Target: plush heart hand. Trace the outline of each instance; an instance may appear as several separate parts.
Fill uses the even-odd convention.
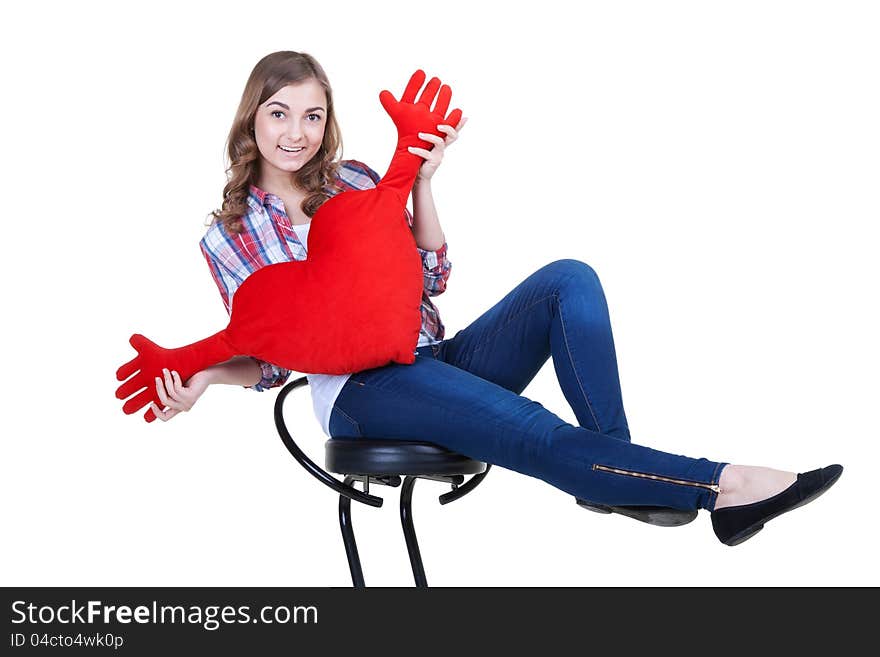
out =
[[[430,149],[433,145],[418,137],[419,132],[429,132],[445,138],[445,134],[438,131],[436,126],[443,124],[457,126],[463,114],[460,109],[454,109],[444,120],[451,98],[451,88],[447,85],[442,85],[439,79],[435,77],[430,80],[416,102],[416,95],[424,82],[426,75],[419,69],[412,76],[404,91],[400,101],[396,101],[389,91],[380,92],[380,101],[398,129],[398,144],[392,163],[382,180],[399,189],[404,189],[407,196],[412,185],[412,179],[406,184],[409,173],[409,163],[416,162],[420,167],[422,159],[408,152],[407,147],[414,146]],[[436,95],[436,103],[433,111],[429,108]],[[400,172],[395,165],[397,161],[400,165]],[[397,181],[399,175],[404,181]]]
[[[423,282],[421,261],[403,211],[422,159],[406,150],[414,144],[428,149],[432,145],[418,138],[419,131],[440,135],[437,124],[457,125],[462,115],[458,108],[445,117],[451,96],[451,89],[433,77],[416,102],[415,98],[426,77],[422,70],[414,72],[399,102],[386,90],[379,99],[398,129],[398,143],[387,172],[375,189],[342,193],[326,201],[312,217],[307,260],[268,265],[248,276],[234,296],[232,312],[227,329],[186,347],[165,350],[141,335],[133,335],[129,341],[139,355],[117,370],[117,398],[127,400],[122,410],[129,415],[154,401],[161,406],[155,387],[155,377],[162,377],[162,367],[178,371],[184,382],[196,372],[237,355],[250,355],[298,372],[342,374],[394,363],[412,364],[421,324],[420,305]],[[150,409],[144,416],[149,423],[156,418]],[[434,110],[429,107],[440,90]]]

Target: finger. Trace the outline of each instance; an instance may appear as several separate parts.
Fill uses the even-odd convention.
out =
[[[448,133],[454,133],[456,138],[468,120],[468,118],[463,116],[458,125],[453,128],[451,125],[443,124],[439,125],[438,129],[444,131]]]
[[[156,378],[157,391],[160,402],[165,406],[178,410],[186,410],[185,403],[179,399],[174,388],[174,383],[169,372],[163,368],[165,379]]]
[[[169,405],[169,399],[166,390],[166,385],[160,377],[155,377],[155,382],[157,397],[159,401],[162,405],[162,407]]]
[[[179,413],[176,409],[170,408],[161,409],[153,403],[150,407],[150,410],[147,412],[152,412],[154,416],[161,420],[161,421],[166,422],[173,417]]]
[[[412,75],[405,89],[400,102],[405,103],[414,104],[417,93],[424,83],[427,74],[422,70],[418,68]]]
[[[447,136],[444,140],[444,144],[448,145],[452,143],[457,139],[458,135],[456,130],[450,126],[444,125],[439,125],[438,130],[445,133]]]
[[[165,420],[164,411],[155,404],[155,402],[151,402],[147,413],[152,413],[154,417],[159,419],[164,422]],[[145,417],[146,420],[146,414]]]
[[[181,377],[177,371],[172,371],[171,373],[174,385],[173,388],[173,397],[180,403],[182,411],[188,411],[192,408],[192,403],[188,398],[188,394],[189,392],[182,381]]]
[[[151,407],[144,415],[144,420],[149,423],[154,421],[156,419],[156,415]]]
[[[123,412],[127,414],[131,414],[136,412],[148,404],[150,401],[155,399],[156,391],[150,388],[146,388],[135,396],[128,400],[123,406]]]
[[[462,111],[459,109],[454,109],[446,118],[443,122],[444,124],[453,125],[457,125],[461,119],[462,115]]]
[[[158,346],[146,337],[140,334],[133,334],[130,338],[129,343],[139,354],[146,348],[158,348]]]
[[[174,384],[173,380],[169,385],[168,381],[156,377],[156,392],[163,407],[173,408],[178,411],[183,411],[188,410],[186,403],[181,400],[175,393]]]
[[[383,90],[380,94],[379,98],[380,102],[387,113],[392,114],[393,110],[398,103],[392,94],[388,90]]]
[[[418,133],[419,138],[432,143],[442,148],[445,144],[445,140],[442,137],[428,133],[422,133]]]
[[[430,159],[432,155],[432,152],[428,150],[416,147],[408,147],[409,152],[420,156],[426,159]]]
[[[448,109],[452,93],[450,86],[444,84],[440,88],[436,103],[433,112],[438,114],[444,117]]]
[[[180,403],[179,392],[176,387],[176,383],[171,373],[167,368],[163,368],[163,373],[166,390],[169,398],[173,401]]]
[[[116,377],[118,381],[124,381],[141,368],[139,365],[140,356],[139,354],[116,370]]]
[[[430,110],[431,105],[434,100],[441,85],[440,79],[436,77],[432,77],[419,98],[418,103],[423,105]]]
[[[133,394],[146,387],[147,387],[142,376],[134,376],[116,389],[116,397],[121,400],[129,397]]]

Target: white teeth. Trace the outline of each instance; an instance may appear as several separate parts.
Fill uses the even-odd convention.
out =
[[[290,147],[279,146],[279,148],[280,148],[286,152],[298,152],[305,149],[303,148],[305,147],[288,148]]]

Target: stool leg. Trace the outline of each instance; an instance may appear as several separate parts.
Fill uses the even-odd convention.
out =
[[[416,477],[407,476],[402,486],[400,497],[400,508],[401,520],[415,581],[417,587],[428,587],[412,518],[412,494]]]
[[[365,588],[365,584],[357,547],[353,531],[351,517],[351,499],[340,494],[339,511],[339,517],[341,530],[354,588]],[[356,479],[351,476],[346,476],[344,482],[347,485],[351,485]]]

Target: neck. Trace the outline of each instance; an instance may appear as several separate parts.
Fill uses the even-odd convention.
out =
[[[282,198],[297,197],[304,196],[304,192],[298,188],[295,184],[293,175],[287,172],[275,171],[277,172],[264,172],[259,174],[257,186],[263,191]]]

